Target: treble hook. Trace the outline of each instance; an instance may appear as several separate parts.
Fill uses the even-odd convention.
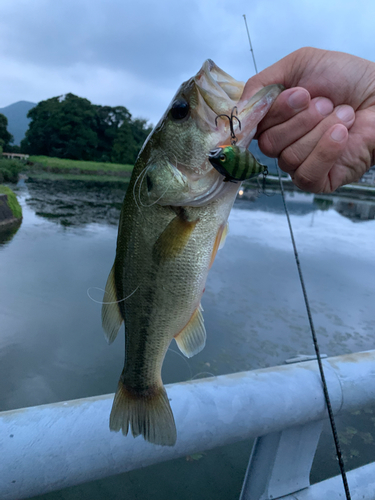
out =
[[[237,138],[234,131],[233,119],[236,119],[239,125],[239,130],[241,130],[241,123],[237,116],[238,114],[238,110],[236,105],[232,109],[230,118],[228,115],[224,114],[217,115],[215,119],[215,126],[217,126],[217,122],[218,118],[223,117],[224,117],[228,118],[230,126],[231,136],[231,145],[235,145],[237,141]],[[236,115],[233,114],[236,109]]]

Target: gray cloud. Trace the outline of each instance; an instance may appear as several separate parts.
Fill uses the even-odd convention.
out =
[[[153,1],[124,2],[117,0],[102,2],[80,2],[69,0],[62,2],[52,2],[44,0],[25,3],[20,17],[17,3],[8,3],[6,11],[0,21],[1,44],[8,57],[39,66],[65,68],[81,63],[89,65],[133,72],[142,77],[151,77],[166,81],[172,68],[177,72],[183,72],[187,61],[201,61],[200,53],[210,51],[218,42],[207,37],[202,47],[202,21],[199,17],[199,4],[193,1],[168,2],[158,8]],[[9,23],[9,19],[15,19],[17,24]]]
[[[68,92],[73,92],[99,104],[126,105],[133,115],[149,118],[155,123],[162,113],[179,85],[197,71],[208,56],[234,77],[245,80],[254,73],[242,14],[246,12],[259,69],[266,67],[297,48],[308,45],[349,52],[367,58],[373,58],[372,25],[374,7],[364,0],[358,0],[355,4],[350,0],[327,2],[322,0],[306,3],[296,0],[257,0],[253,2],[238,0],[235,4],[228,0],[207,0],[203,3],[197,0],[164,0],[157,3],[150,0],[127,1],[121,0],[66,0],[59,2],[52,0],[2,0],[0,7],[0,64],[3,69],[0,99],[0,108],[19,100],[37,101]]]

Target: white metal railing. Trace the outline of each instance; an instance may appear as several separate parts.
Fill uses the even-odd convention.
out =
[[[344,498],[342,486],[337,482],[335,488],[340,496],[313,496],[319,485],[312,486],[299,493],[294,493],[308,486],[308,477],[320,430],[320,421],[328,417],[316,360],[294,364],[169,385],[167,389],[177,426],[178,438],[175,447],[160,447],[146,442],[140,437],[136,439],[109,432],[108,421],[113,395],[94,397],[0,413],[0,499],[5,500],[25,498],[202,451],[252,437],[257,437],[241,496],[243,500],[275,499],[286,494],[291,499]],[[323,361],[334,414],[351,411],[375,403],[375,350],[327,359]],[[366,482],[362,468],[349,474],[349,483],[360,473],[365,494],[357,498],[370,499],[375,498],[374,464],[370,464],[371,478]]]

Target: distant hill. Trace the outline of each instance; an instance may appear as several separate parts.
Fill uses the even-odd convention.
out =
[[[6,116],[8,120],[8,125],[7,130],[13,135],[14,139],[13,145],[19,145],[21,141],[24,137],[29,125],[30,120],[26,117],[29,110],[36,106],[36,103],[33,103],[25,101],[20,101],[0,109],[0,113]]]

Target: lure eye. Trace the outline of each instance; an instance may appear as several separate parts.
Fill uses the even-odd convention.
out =
[[[219,157],[219,159],[223,162],[227,161],[226,160],[226,156],[225,154],[221,154]]]
[[[185,118],[188,115],[190,107],[188,102],[183,98],[180,97],[173,102],[170,113],[171,113],[172,118],[176,120],[181,120]]]

